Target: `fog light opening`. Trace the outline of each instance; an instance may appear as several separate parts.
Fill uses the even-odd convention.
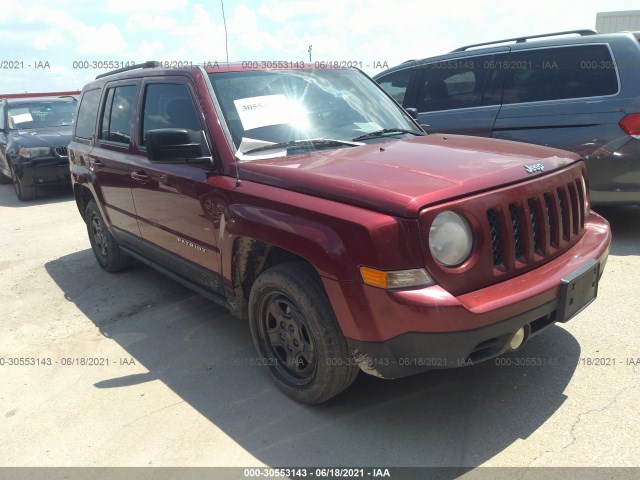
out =
[[[527,339],[529,335],[529,326],[525,325],[517,330],[510,340],[508,346],[510,350],[516,350],[520,348],[524,344]]]

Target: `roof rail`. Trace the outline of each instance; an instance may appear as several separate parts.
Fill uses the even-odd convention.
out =
[[[80,95],[81,91],[69,91],[47,92],[34,92],[30,93],[24,92],[25,93],[5,94],[0,94],[0,99],[20,99],[24,98],[45,97],[58,97]]]
[[[147,62],[136,64],[129,66],[113,70],[96,76],[95,78],[96,80],[114,74],[142,68],[156,68],[160,66],[160,62],[156,61],[147,61]]]
[[[525,43],[527,42],[527,40],[540,38],[549,37],[572,34],[578,34],[582,36],[594,35],[598,33],[595,30],[583,29],[581,30],[576,30],[559,32],[544,34],[522,37],[518,37],[495,41],[468,45],[454,50],[450,53],[466,51],[471,48],[504,43],[508,42]]]

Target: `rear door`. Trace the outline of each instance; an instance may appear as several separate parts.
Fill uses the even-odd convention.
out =
[[[460,57],[426,63],[418,67],[421,71],[418,81],[417,97],[415,101],[415,106],[419,113],[419,123],[430,133],[439,132],[490,137],[500,106],[504,71],[502,67],[507,58],[507,53]]]
[[[575,45],[511,51],[508,63],[514,67],[505,71],[503,105],[497,117],[492,137],[550,146],[570,150],[587,156],[619,135],[618,121],[623,117],[615,97],[620,89],[614,60],[608,44],[582,44]]]
[[[146,79],[143,85],[143,95],[140,119],[138,126],[139,153],[135,158],[130,174],[134,183],[132,190],[142,238],[146,240],[143,254],[179,274],[210,290],[220,290],[222,286],[215,272],[219,272],[219,259],[213,220],[219,212],[212,211],[213,187],[207,182],[211,172],[197,165],[152,163],[147,158],[144,137],[147,131],[162,128],[177,128],[197,131],[205,129],[192,86],[186,77],[172,76]]]
[[[98,129],[95,146],[89,155],[89,168],[93,171],[96,178],[96,193],[100,197],[106,213],[112,226],[135,235],[140,236],[135,214],[135,210],[131,192],[132,183],[129,174],[129,166],[131,162],[132,154],[131,134],[137,96],[140,80],[106,84],[102,98],[101,108],[98,120]]]

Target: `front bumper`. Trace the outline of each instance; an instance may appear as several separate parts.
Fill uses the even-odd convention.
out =
[[[51,157],[53,158],[32,159],[14,163],[14,172],[24,186],[35,186],[39,187],[50,186],[70,186],[70,172],[68,159],[65,157]]]
[[[599,265],[598,275],[602,274],[608,256],[611,234],[607,221],[592,211],[584,234],[576,244],[560,256],[534,270],[494,285],[455,297],[437,285],[421,289],[402,291],[384,290],[359,284],[340,285],[346,293],[345,311],[339,303],[334,303],[335,290],[327,289],[337,316],[355,358],[361,369],[370,374],[385,378],[398,378],[431,369],[464,366],[492,358],[505,352],[514,333],[523,326],[527,337],[537,334],[555,322],[567,320],[558,312],[566,307],[561,301],[563,279],[569,278],[588,265]]]

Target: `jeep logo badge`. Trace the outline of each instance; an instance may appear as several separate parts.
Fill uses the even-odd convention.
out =
[[[525,170],[530,174],[540,170],[540,172],[544,171],[544,167],[542,164],[538,163],[537,164],[531,165],[524,165]]]

